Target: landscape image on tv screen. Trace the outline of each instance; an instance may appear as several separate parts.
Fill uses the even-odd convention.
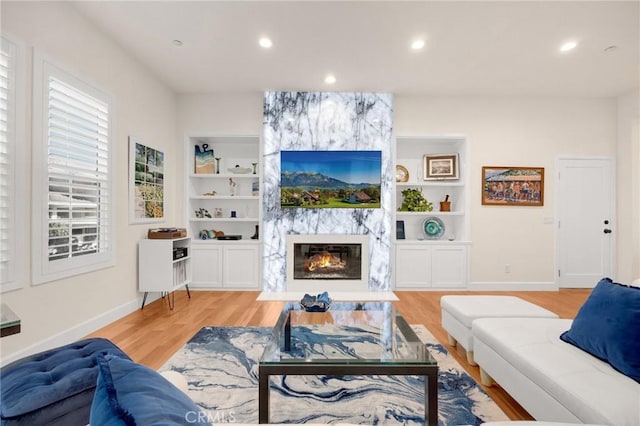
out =
[[[381,184],[381,151],[281,151],[281,208],[380,208]]]

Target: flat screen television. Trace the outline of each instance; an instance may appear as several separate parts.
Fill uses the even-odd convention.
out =
[[[381,186],[381,151],[304,151],[281,151],[281,172],[280,191],[282,208],[380,208]]]

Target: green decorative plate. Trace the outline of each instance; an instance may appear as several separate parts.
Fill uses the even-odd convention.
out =
[[[437,217],[429,217],[424,220],[423,225],[423,230],[425,235],[427,239],[440,239],[445,231],[445,226],[441,219]]]

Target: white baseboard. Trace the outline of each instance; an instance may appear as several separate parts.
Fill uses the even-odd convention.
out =
[[[73,327],[34,344],[0,359],[0,366],[6,365],[18,359],[56,347],[68,344],[83,338],[89,334],[131,313],[140,308],[142,298],[133,300],[87,320]]]
[[[469,286],[469,290],[474,291],[558,291],[559,289],[558,285],[554,282],[472,282]]]

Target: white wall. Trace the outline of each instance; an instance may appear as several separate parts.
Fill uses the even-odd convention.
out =
[[[113,95],[115,100],[115,151],[116,245],[116,262],[115,267],[37,286],[30,285],[30,243],[29,219],[24,230],[26,264],[24,274],[26,278],[22,289],[2,294],[2,302],[7,304],[22,318],[22,333],[1,339],[3,364],[25,354],[77,339],[127,313],[139,308],[138,303],[136,258],[137,242],[151,225],[128,225],[128,136],[133,135],[165,151],[167,160],[165,178],[167,203],[166,226],[176,223],[176,214],[182,195],[176,191],[177,172],[176,161],[181,145],[176,142],[176,96],[136,61],[77,14],[70,2],[2,2],[2,31],[23,41],[27,47],[28,68],[27,85],[26,162],[21,168],[28,183],[26,198],[30,197],[31,153],[31,74],[32,48],[34,47],[63,67]],[[27,199],[29,218],[32,212]]]
[[[621,282],[629,282],[640,277],[640,108],[639,95],[636,91],[620,97],[617,104],[618,118],[618,129],[617,170],[618,192],[623,195],[617,197],[617,218],[618,230],[622,229],[627,231],[617,233],[617,276]]]

